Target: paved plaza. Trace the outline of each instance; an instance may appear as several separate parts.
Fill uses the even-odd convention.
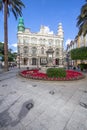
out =
[[[27,79],[20,77],[18,74],[19,69],[15,68],[14,68],[7,72],[0,72],[0,130],[87,130],[87,73],[85,79],[74,81],[46,81],[42,81]]]

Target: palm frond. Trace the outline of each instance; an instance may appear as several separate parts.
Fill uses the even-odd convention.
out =
[[[77,18],[77,24],[76,25],[79,29],[78,35],[80,36],[82,34],[85,36],[87,32],[87,3],[85,4],[83,5],[81,9],[80,14]],[[87,2],[87,0],[85,1]]]
[[[25,6],[21,0],[7,0],[8,8],[8,15],[9,17],[11,11],[14,15],[17,20],[18,16],[22,16],[22,9],[26,7]],[[0,10],[3,10],[3,7],[5,0],[0,0]]]
[[[9,6],[10,12],[11,10],[17,20],[18,16],[22,16],[22,8],[26,6],[21,2],[23,1],[20,0],[9,0]]]

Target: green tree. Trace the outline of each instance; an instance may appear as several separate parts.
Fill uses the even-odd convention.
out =
[[[81,8],[80,14],[77,18],[77,27],[79,27],[79,30],[78,35],[79,37],[82,33],[84,37],[87,33],[87,0],[84,2],[86,2]]]
[[[2,62],[4,58],[4,43],[0,42],[0,57],[2,57]]]
[[[17,55],[17,53],[16,52],[12,52],[12,49],[10,47],[8,50],[8,61],[11,62],[15,62]],[[0,57],[2,57],[2,61],[4,61],[4,43],[0,42]]]
[[[12,49],[8,49],[8,61],[11,62],[15,62],[17,55],[17,53],[16,52],[12,52]]]
[[[8,71],[8,17],[10,14],[10,12],[12,12],[17,20],[18,16],[22,16],[22,8],[25,7],[25,6],[21,0],[0,0],[0,10],[1,12],[4,8],[4,55],[5,67],[5,71]]]
[[[82,47],[80,48],[72,49],[71,52],[71,59],[74,60],[87,60],[87,47]]]

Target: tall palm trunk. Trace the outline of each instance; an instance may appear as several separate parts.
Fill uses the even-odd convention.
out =
[[[5,60],[4,65],[4,70],[7,71],[8,71],[8,9],[7,0],[5,0],[4,7],[4,62]]]

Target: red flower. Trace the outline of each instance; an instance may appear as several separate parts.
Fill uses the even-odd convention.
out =
[[[82,73],[71,70],[67,70],[66,73],[66,77],[62,78],[58,77],[59,78],[49,78],[46,73],[39,72],[39,70],[35,69],[31,69],[33,70],[25,70],[21,72],[20,73],[21,76],[35,79],[39,79],[52,80],[56,80],[54,81],[60,80],[58,81],[62,80],[60,81],[66,80],[70,80],[79,79],[84,76],[82,74]]]

